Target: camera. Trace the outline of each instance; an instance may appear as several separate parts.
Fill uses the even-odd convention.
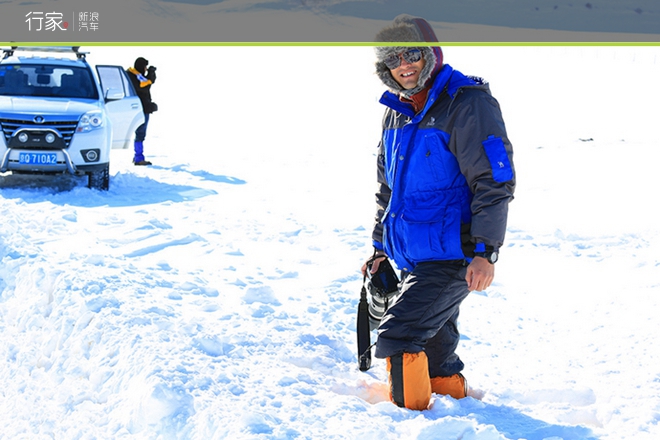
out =
[[[370,329],[372,330],[378,327],[382,318],[391,304],[395,301],[399,293],[398,287],[399,281],[398,276],[387,259],[380,262],[378,269],[375,273],[371,273],[372,262],[367,265],[367,274],[366,287],[370,295],[369,308],[368,306]]]

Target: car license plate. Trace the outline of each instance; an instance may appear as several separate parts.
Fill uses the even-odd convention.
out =
[[[57,165],[57,153],[19,153],[19,163],[27,165]]]

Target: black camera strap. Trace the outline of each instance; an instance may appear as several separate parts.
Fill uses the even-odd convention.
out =
[[[371,342],[371,332],[369,314],[369,306],[367,298],[367,291],[365,286],[367,276],[365,272],[363,279],[358,308],[356,328],[357,338],[357,346],[359,367],[360,371],[367,371],[371,366],[372,357],[371,356],[371,349],[373,345]],[[368,260],[367,265],[380,257],[375,250],[373,256]]]
[[[365,286],[366,276],[363,280],[358,309],[356,328],[357,334],[357,346],[359,367],[360,371],[367,371],[371,366],[371,351],[370,328],[367,295],[367,291]]]

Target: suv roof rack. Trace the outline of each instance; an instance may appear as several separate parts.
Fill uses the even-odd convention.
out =
[[[84,60],[86,56],[89,52],[79,52],[80,46],[12,46],[8,49],[3,49],[4,54],[3,59],[14,55],[14,51],[46,52],[61,53],[75,53],[76,57]]]

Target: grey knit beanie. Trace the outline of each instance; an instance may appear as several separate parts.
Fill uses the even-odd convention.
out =
[[[437,73],[442,66],[443,60],[442,51],[439,46],[433,47],[422,46],[418,48],[426,62],[422,70],[416,87],[409,90],[404,89],[392,76],[389,70],[382,61],[392,54],[398,54],[410,48],[409,46],[380,46],[375,48],[377,60],[376,65],[376,73],[384,84],[395,93],[409,97],[421,91],[429,80]],[[379,31],[375,38],[375,42],[437,42],[438,40],[430,24],[422,18],[401,14],[394,19],[392,23]]]

